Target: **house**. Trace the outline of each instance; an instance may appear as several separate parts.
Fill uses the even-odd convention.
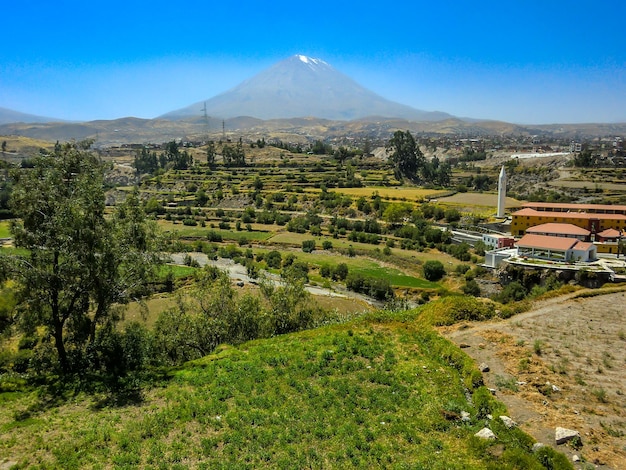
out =
[[[512,248],[515,242],[514,238],[508,236],[497,234],[482,234],[482,240],[488,250],[506,248]]]
[[[526,234],[516,244],[518,251],[518,256],[532,258],[554,261],[569,262],[588,262],[597,259],[597,248],[593,243],[580,241],[576,238],[551,236],[531,234]]]
[[[622,240],[626,241],[626,237],[622,231],[610,228],[596,234],[595,240],[594,244],[595,244],[599,253],[618,254],[620,253],[619,246]],[[622,247],[621,253],[625,253],[624,252]]]

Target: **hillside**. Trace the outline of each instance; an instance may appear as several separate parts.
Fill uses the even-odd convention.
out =
[[[125,118],[113,120],[103,120],[78,123],[17,123],[0,125],[0,136],[19,135],[53,142],[91,138],[96,140],[95,147],[116,146],[133,143],[161,143],[176,139],[202,141],[208,138],[218,141],[224,137],[256,141],[262,137],[267,140],[275,138],[288,142],[301,142],[350,137],[388,140],[395,130],[409,130],[414,133],[421,133],[440,136],[530,136],[538,134],[550,139],[577,139],[626,134],[626,124],[602,124],[551,126],[525,126],[494,121],[465,121],[458,119],[451,119],[435,122],[421,122],[370,116],[362,119],[348,121],[311,118],[277,119],[262,120],[249,117],[239,117],[225,120],[210,118],[206,121],[202,118],[190,118],[175,120]]]
[[[427,468],[431,469],[542,468],[541,461],[569,469],[568,461],[547,447],[534,454],[530,453],[533,440],[516,428],[507,429],[498,417],[506,412],[479,383],[480,375],[468,356],[426,326],[418,325],[415,312],[400,316],[382,312],[346,325],[329,327],[250,342],[237,347],[220,347],[215,353],[172,372],[141,393],[131,386],[131,393],[75,392],[72,387],[30,389],[17,377],[13,383],[17,391],[10,392],[10,381],[4,381],[0,414],[0,440],[5,463],[51,468],[118,467],[219,468]],[[497,436],[497,441],[484,441],[472,436],[487,424]],[[460,420],[462,411],[469,411],[469,421]]]

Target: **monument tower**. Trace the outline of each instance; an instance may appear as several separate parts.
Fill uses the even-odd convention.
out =
[[[502,166],[498,181],[498,198],[497,213],[497,217],[501,218],[505,216],[506,189],[507,179],[504,165]]]

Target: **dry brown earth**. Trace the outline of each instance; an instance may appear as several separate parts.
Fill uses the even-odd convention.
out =
[[[528,312],[500,322],[458,325],[444,330],[444,334],[460,346],[479,364],[486,363],[491,371],[484,373],[485,385],[496,390],[497,397],[505,403],[511,416],[521,427],[538,441],[554,446],[554,433],[557,426],[578,430],[581,434],[583,446],[578,451],[562,444],[558,449],[571,456],[580,455],[583,459],[577,468],[597,468],[626,469],[626,293],[621,292],[587,298],[577,298],[577,293],[568,296],[539,302]]]

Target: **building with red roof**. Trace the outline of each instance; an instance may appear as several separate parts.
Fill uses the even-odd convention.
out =
[[[518,256],[524,257],[566,262],[588,262],[597,259],[597,248],[593,243],[580,241],[578,238],[549,236],[545,235],[527,234],[516,243],[518,250]]]

